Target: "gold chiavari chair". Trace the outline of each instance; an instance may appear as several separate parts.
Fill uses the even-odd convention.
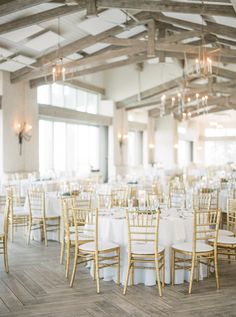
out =
[[[132,271],[132,284],[134,284],[134,269],[152,269],[156,271],[156,276],[159,293],[160,296],[162,296],[162,287],[164,287],[164,283],[165,259],[165,248],[158,244],[159,222],[160,214],[158,210],[142,211],[133,211],[127,210],[126,215],[127,222],[128,228],[128,259],[126,279],[124,290],[124,296],[127,290],[129,279],[131,269]],[[160,270],[162,270],[162,286],[161,288],[160,274]],[[146,266],[144,265],[151,262],[152,266]]]
[[[110,194],[98,194],[98,208],[100,209],[102,208],[109,209],[115,206],[116,199],[116,195],[112,193]]]
[[[69,185],[69,189],[70,195],[74,196],[78,196],[80,194],[81,190],[81,185],[79,183],[73,182],[75,183],[70,183]]]
[[[162,192],[162,188],[161,184],[157,183],[153,183],[152,186],[151,191],[153,194],[157,194],[157,195],[161,196],[163,191]]]
[[[154,193],[147,193],[147,205],[150,210],[156,209],[161,204],[163,203],[162,196],[161,198],[158,194]]]
[[[217,189],[213,189],[211,196],[211,200],[210,209],[218,209],[219,207],[219,190]]]
[[[226,230],[222,229],[219,230],[219,235],[222,235],[231,237],[236,236],[236,199],[227,199],[227,219]]]
[[[3,254],[4,256],[4,265],[6,273],[10,272],[9,271],[8,260],[8,251],[7,247],[8,237],[8,224],[9,214],[11,209],[12,199],[11,197],[8,197],[6,201],[6,207],[4,217],[4,221],[3,232],[0,232],[0,254]]]
[[[186,193],[184,188],[174,188],[170,187],[169,194],[169,204],[170,208],[186,208]]]
[[[60,264],[63,264],[64,255],[65,251],[65,246],[68,240],[68,235],[69,237],[71,236],[66,233],[68,233],[67,229],[69,225],[70,228],[72,222],[72,217],[73,216],[69,217],[68,212],[68,208],[72,208],[74,199],[75,198],[70,196],[66,197],[63,197],[62,195],[61,199],[62,221],[63,226],[62,227],[62,238],[61,245],[60,260]],[[69,222],[70,217],[71,219]]]
[[[196,197],[193,194],[193,208],[196,209],[205,210],[209,210],[211,205],[212,196],[211,193],[206,193],[199,190]]]
[[[82,263],[86,263],[91,260],[94,264],[94,273],[96,281],[97,293],[100,293],[99,270],[102,268],[113,266],[117,266],[117,278],[118,286],[120,283],[120,248],[117,244],[110,242],[99,241],[98,236],[98,209],[92,210],[93,209],[85,210],[76,208],[72,208],[73,217],[75,228],[75,250],[73,270],[71,278],[70,287],[74,286],[73,285],[78,264]],[[85,240],[92,240],[89,242],[85,243],[84,244]]]
[[[229,199],[227,202],[227,231],[225,230],[219,234],[217,242],[218,255],[221,255],[220,259],[228,260],[229,264],[232,261],[231,256],[236,257],[236,236],[235,238],[236,230],[236,199]],[[210,244],[214,242],[211,240],[209,240]]]
[[[114,205],[116,206],[123,207],[127,207],[128,203],[128,192],[126,188],[124,188],[120,189],[112,190],[111,194],[113,197],[114,201]]]
[[[192,292],[192,288],[194,277],[194,273],[196,268],[196,276],[198,282],[199,280],[199,272],[200,264],[204,264],[208,266],[208,273],[210,270],[210,266],[214,266],[216,281],[217,290],[219,287],[218,266],[217,245],[218,231],[220,222],[221,210],[219,209],[208,210],[204,209],[194,209],[194,227],[193,242],[187,242],[179,244],[172,245],[172,286],[175,282],[175,270],[182,270],[186,269],[191,271],[190,272],[189,294],[193,293]],[[209,239],[212,239],[212,245],[208,244]]]
[[[72,252],[70,251],[74,250],[76,244],[75,241],[76,240],[75,235],[76,226],[75,225],[72,210],[73,208],[77,208],[79,207],[74,207],[74,202],[67,199],[68,200],[63,200],[62,205],[63,203],[63,213],[64,227],[65,237],[66,255],[65,270],[65,274],[66,278],[68,278],[69,272],[70,256]],[[84,237],[79,240],[78,245],[89,242],[93,241],[90,236],[84,235],[82,236]],[[80,217],[77,224],[77,228],[83,226],[86,221],[86,220]],[[90,209],[79,208],[81,210],[88,210]]]
[[[51,214],[48,210],[46,213],[45,202],[45,191],[31,190],[28,193],[29,216],[28,245],[29,243],[32,229],[33,230],[43,230],[45,245],[46,246],[48,245],[47,234],[47,232],[52,231],[58,231],[58,241],[60,241],[60,216]]]
[[[78,195],[74,196],[73,202],[73,206],[77,208],[88,209],[92,208],[91,207],[92,201],[92,196],[93,192],[91,191],[85,191],[87,192],[82,192]]]
[[[9,225],[11,228],[11,240],[13,243],[14,230],[15,228],[20,227],[28,228],[29,222],[29,212],[25,210],[25,207],[21,205],[21,198],[17,192],[16,192],[14,187],[10,187],[6,189],[7,197],[10,197],[11,199],[10,211],[9,216]]]

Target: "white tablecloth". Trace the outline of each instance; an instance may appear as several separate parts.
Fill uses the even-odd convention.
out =
[[[165,283],[171,283],[171,246],[177,243],[181,243],[186,241],[191,242],[193,237],[193,217],[181,218],[174,216],[170,216],[160,220],[159,233],[159,244],[165,246]],[[108,240],[118,244],[121,248],[121,281],[124,285],[125,280],[127,263],[127,247],[128,237],[126,219],[117,219],[111,216],[99,216],[99,239],[106,241]],[[135,270],[135,284],[142,283],[146,285],[155,285],[156,281],[155,270]],[[105,268],[101,274],[105,280],[112,280],[116,281],[116,268]],[[187,271],[179,270],[176,273],[176,278],[175,283],[179,284],[184,282],[184,280],[188,280],[189,274]],[[201,272],[201,277],[203,277],[203,272]]]
[[[193,219],[192,215],[181,218],[177,214],[173,209],[168,217],[161,217],[159,227],[159,244],[165,247],[165,283],[171,283],[171,247],[173,244],[185,242],[191,242],[193,238]],[[119,219],[119,213],[114,212],[109,215],[99,215],[99,239],[116,243],[121,247],[121,282],[124,283],[126,274],[127,260],[127,250],[128,236],[126,218]],[[155,285],[156,281],[155,270],[135,270],[135,284],[142,283],[146,285]],[[56,193],[48,193],[45,200],[46,208],[46,212],[49,210],[50,214],[61,215],[60,197],[57,196]],[[101,271],[101,276],[103,276],[106,281],[112,280],[116,281],[116,268],[106,268]],[[189,279],[189,271],[177,270],[175,275],[176,275],[175,283],[179,284]],[[48,239],[57,240],[57,233],[51,232],[53,233],[48,233]],[[205,272],[200,271],[200,279],[204,276]],[[37,235],[34,237],[39,240],[40,236]],[[91,275],[93,271],[91,268]]]

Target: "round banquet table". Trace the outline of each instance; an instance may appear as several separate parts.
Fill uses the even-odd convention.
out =
[[[165,284],[171,284],[171,247],[173,244],[185,242],[191,242],[193,238],[193,218],[192,214],[186,217],[179,217],[175,211],[173,214],[167,217],[161,217],[159,227],[159,244],[165,247]],[[121,283],[124,284],[126,275],[127,263],[127,252],[128,234],[126,220],[125,218],[114,215],[99,215],[99,239],[103,241],[108,241],[113,242],[119,245],[121,249]],[[143,283],[148,286],[156,285],[156,278],[155,271],[149,269],[145,270],[136,269],[134,273],[134,283],[136,284]],[[112,280],[116,282],[116,268],[109,267],[101,270],[100,276],[104,278],[107,281]],[[180,284],[189,279],[189,271],[185,270],[177,270],[175,276],[175,283]],[[200,276],[201,280],[206,274],[206,271],[203,266],[200,269]],[[92,267],[91,269],[91,275],[93,272]]]
[[[159,244],[165,247],[165,284],[171,284],[171,246],[174,244],[186,242],[191,242],[193,238],[193,217],[192,213],[185,213],[185,216],[180,217],[177,211],[173,209],[171,209],[166,212],[170,215],[166,216],[161,215],[159,226]],[[124,210],[116,208],[108,211],[99,210],[99,221],[98,232],[100,240],[113,242],[119,245],[121,249],[121,283],[124,284],[126,275],[127,261],[127,255],[128,233]],[[156,285],[156,278],[155,271],[149,269],[143,270],[136,269],[134,273],[134,280],[135,284],[143,283],[148,286]],[[50,212],[50,214],[61,215],[61,209],[60,198],[56,192],[47,193],[45,201],[46,212]],[[100,276],[106,281],[112,280],[116,282],[116,268],[108,267],[101,270]],[[180,284],[189,279],[189,271],[185,270],[177,270],[175,274],[175,283]],[[48,232],[48,239],[57,240],[57,232]],[[207,274],[204,266],[200,266],[200,280]],[[40,239],[40,233],[34,234],[34,238]],[[92,276],[93,272],[92,266],[90,271]],[[62,220],[61,222],[61,230],[62,228]]]

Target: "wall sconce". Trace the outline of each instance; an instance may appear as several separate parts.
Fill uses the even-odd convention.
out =
[[[32,138],[31,137],[30,131],[32,130],[32,126],[25,122],[22,124],[17,124],[17,132],[18,142],[20,146],[20,149],[19,154],[22,155],[22,148],[23,140],[28,141]]]
[[[155,163],[154,160],[154,151],[155,145],[152,143],[150,143],[149,146],[149,151],[150,149],[149,156],[149,161],[151,166],[153,167]]]
[[[118,140],[120,148],[122,148],[122,146],[123,146],[125,142],[128,137],[128,136],[129,135],[125,134],[118,133]]]

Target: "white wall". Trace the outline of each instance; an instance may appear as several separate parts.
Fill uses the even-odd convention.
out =
[[[117,101],[133,95],[138,93],[139,89],[138,80],[138,73],[136,65],[130,65],[126,66],[104,72],[104,81],[106,92],[107,98]],[[171,63],[169,64],[152,64],[144,63],[144,67],[140,74],[141,84],[141,91],[148,89],[175,78],[182,75],[182,71],[178,64]]]
[[[38,170],[38,111],[36,93],[36,89],[30,89],[28,82],[22,82],[15,84],[10,84],[10,74],[6,72],[2,72],[2,97],[3,119],[3,172],[9,173]],[[19,154],[19,145],[16,130],[18,123],[22,124],[25,122],[32,126],[32,136],[30,142],[23,141],[22,155]]]

